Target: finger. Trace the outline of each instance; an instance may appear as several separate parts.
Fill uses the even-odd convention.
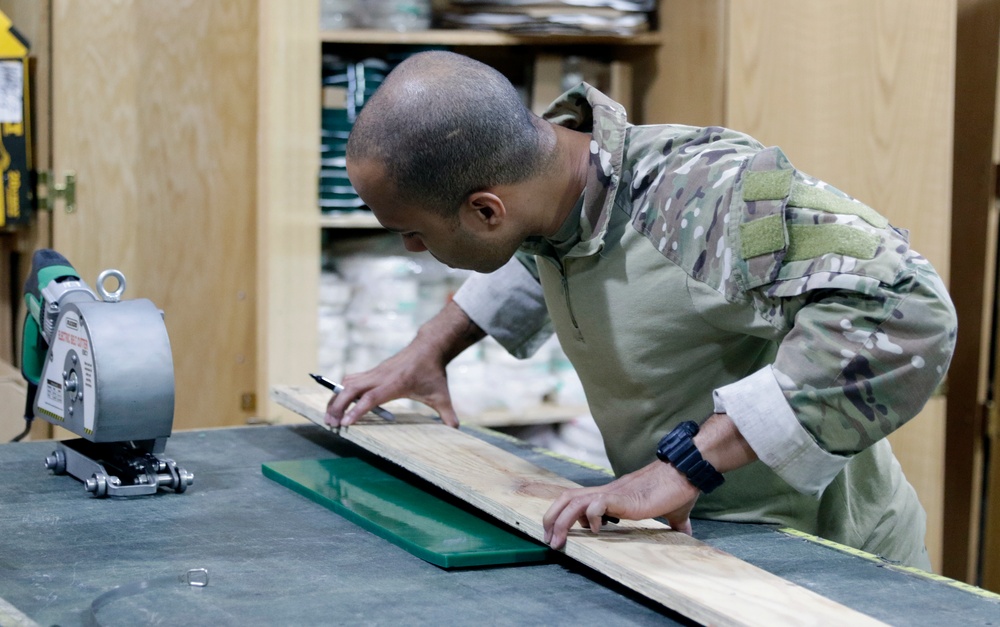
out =
[[[581,522],[581,526],[589,526],[590,530],[595,534],[599,533],[604,521],[604,514],[607,510],[607,506],[604,499],[598,497],[592,500],[585,510],[587,522]]]
[[[549,546],[554,549],[560,549],[564,547],[569,531],[576,522],[582,518],[585,518],[585,512],[589,502],[589,497],[586,495],[575,498],[568,503],[553,523]]]
[[[333,404],[337,395],[331,395],[331,397],[327,404],[324,418],[325,424],[335,427],[339,427],[340,423],[340,419],[333,409]]]
[[[557,498],[550,506],[544,515],[542,520],[543,524],[543,540],[546,545],[551,542],[553,525],[571,498],[570,491],[566,491]]]
[[[327,410],[327,415],[333,419],[337,424],[342,423],[345,415],[345,411],[354,399],[356,394],[355,390],[347,388],[345,385],[343,389],[339,394],[334,394],[328,403]]]
[[[381,397],[376,390],[369,390],[356,399],[355,404],[345,412],[341,425],[346,426],[353,424],[367,413],[383,402]]]
[[[448,426],[455,428],[459,428],[459,419],[449,399],[438,403],[432,406],[438,413],[443,423]]]
[[[577,499],[586,499],[590,495],[603,491],[604,486],[594,486],[583,488],[573,488],[567,489],[556,498],[543,516],[542,520],[544,533],[544,540],[547,544],[551,538],[551,532],[557,521],[569,505]],[[584,505],[579,508],[578,517],[583,517],[586,505]],[[581,526],[587,526],[587,522],[581,522]],[[572,517],[568,526],[572,526]]]
[[[687,535],[694,535],[688,514],[685,512],[673,512],[665,516],[670,526],[673,530],[678,531]]]

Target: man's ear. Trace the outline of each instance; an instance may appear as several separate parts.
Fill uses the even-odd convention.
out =
[[[495,193],[488,191],[479,191],[470,193],[462,207],[461,217],[468,228],[474,228],[490,230],[500,225],[506,217],[507,211],[503,200]]]

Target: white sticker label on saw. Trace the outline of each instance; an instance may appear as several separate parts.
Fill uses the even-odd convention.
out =
[[[58,407],[58,410],[51,410],[62,418],[63,396],[63,387],[61,383],[50,379],[45,379],[45,394],[44,399],[46,407]]]
[[[39,396],[39,408],[64,421],[68,418],[65,414],[66,403],[73,401],[65,396],[83,392],[83,424],[87,433],[93,433],[94,425],[94,407],[96,400],[94,384],[94,366],[89,337],[85,327],[76,312],[68,311],[60,317],[53,342],[49,350],[49,359],[43,374],[45,393]],[[76,372],[77,390],[67,390],[63,376],[64,371],[72,378],[71,373]],[[76,363],[67,364],[67,357],[72,350],[77,358]]]

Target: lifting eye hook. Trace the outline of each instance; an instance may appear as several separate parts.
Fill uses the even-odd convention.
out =
[[[103,301],[108,302],[115,303],[120,301],[126,287],[126,281],[123,273],[115,269],[106,269],[97,277],[96,288]],[[112,292],[108,292],[105,286],[105,281],[110,278],[114,278],[117,282],[117,288]]]

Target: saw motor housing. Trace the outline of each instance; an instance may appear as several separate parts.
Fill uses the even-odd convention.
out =
[[[172,429],[174,406],[174,378],[171,348],[162,312],[148,299],[121,300],[126,278],[117,270],[105,270],[97,280],[99,299],[60,254],[46,250],[36,252],[25,294],[29,312],[25,320],[22,371],[34,393],[33,415],[70,431],[82,438],[65,442],[46,461],[46,466],[59,474],[66,472],[80,479],[95,496],[121,496],[155,493],[160,486],[183,492],[194,478],[170,460],[160,457]],[[118,281],[117,289],[108,293],[104,283],[111,279]]]

